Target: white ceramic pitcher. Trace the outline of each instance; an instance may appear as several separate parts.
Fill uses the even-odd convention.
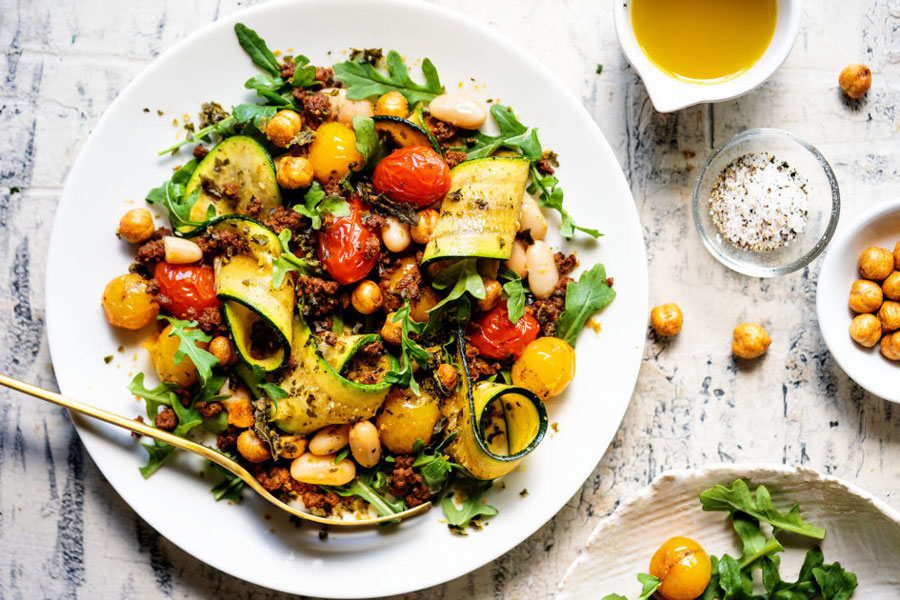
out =
[[[662,71],[651,62],[641,49],[635,37],[631,20],[631,0],[612,0],[617,35],[626,57],[643,81],[655,109],[661,112],[672,112],[700,103],[724,101],[743,95],[760,85],[776,71],[788,56],[799,31],[801,12],[801,0],[778,0],[776,26],[770,45],[758,62],[745,72],[731,79],[717,83],[701,84],[679,80]]]

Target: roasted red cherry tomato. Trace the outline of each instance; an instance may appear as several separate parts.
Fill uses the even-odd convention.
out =
[[[172,264],[165,262],[159,262],[155,268],[154,277],[159,283],[159,299],[164,308],[179,319],[196,318],[202,314],[203,308],[220,307],[220,302],[216,296],[215,276],[212,268],[208,266],[189,264]],[[189,314],[190,309],[194,309],[194,314]]]
[[[440,155],[427,146],[407,146],[394,151],[378,163],[373,174],[373,184],[376,190],[396,201],[422,207],[430,206],[443,198],[449,190],[451,181],[449,168]]]
[[[502,360],[511,356],[518,358],[524,351],[527,345],[538,337],[540,326],[535,317],[526,312],[522,318],[515,324],[510,322],[506,305],[502,303],[484,315],[472,325],[472,334],[469,341],[476,347],[480,355],[492,359]]]
[[[362,204],[357,200],[350,203],[350,214],[346,216],[328,217],[318,237],[318,256],[329,274],[341,284],[346,285],[363,279],[372,269],[376,263],[380,248],[380,241],[377,235],[363,225],[360,213]]]

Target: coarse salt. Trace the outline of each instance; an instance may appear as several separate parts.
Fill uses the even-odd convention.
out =
[[[772,153],[754,152],[740,156],[727,165],[719,175],[709,197],[710,213],[720,235],[738,247],[755,252],[768,252],[788,245],[804,232],[808,217],[808,181],[787,163],[779,160]]]

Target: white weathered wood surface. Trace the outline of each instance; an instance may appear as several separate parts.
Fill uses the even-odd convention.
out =
[[[654,112],[638,79],[624,61],[616,42],[608,0],[438,0],[485,22],[525,46],[580,96],[609,140],[631,182],[644,227],[650,264],[651,302],[678,301],[685,313],[685,330],[670,343],[649,339],[638,385],[620,432],[589,481],[553,520],[508,555],[461,579],[407,598],[547,598],[593,526],[625,497],[666,470],[712,462],[757,461],[806,465],[856,482],[900,509],[900,408],[863,392],[837,367],[824,346],[815,320],[814,301],[818,261],[802,272],[775,280],[752,279],[728,272],[705,252],[689,220],[689,193],[697,167],[713,147],[744,128],[769,125],[788,129],[818,146],[834,166],[843,193],[843,220],[900,191],[900,0],[807,0],[803,28],[789,61],[768,84],[739,100],[662,115]],[[53,215],[67,171],[94,125],[110,102],[155,56],[202,25],[248,4],[234,0],[202,1],[0,0],[0,44],[4,49],[0,97],[0,371],[55,388],[44,328],[44,264]],[[285,596],[238,581],[201,563],[173,546],[137,517],[98,473],[62,410],[0,390],[0,598],[196,597],[281,598]],[[764,322],[775,341],[765,358],[753,364],[737,364],[728,352],[732,327],[745,319]],[[873,67],[874,85],[866,100],[843,101],[835,82],[843,65],[860,60]],[[403,565],[389,565],[384,576],[402,576]],[[138,143],[123,132],[123,145]]]

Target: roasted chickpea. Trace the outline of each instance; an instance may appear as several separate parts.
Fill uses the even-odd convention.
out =
[[[358,312],[365,315],[372,314],[381,308],[383,304],[383,294],[379,285],[372,281],[368,280],[363,280],[356,285],[351,295],[351,302],[354,309]]]
[[[408,101],[399,91],[391,91],[379,97],[375,105],[375,115],[383,115],[404,118],[409,116]]]
[[[880,307],[883,301],[883,292],[881,287],[877,284],[871,281],[859,279],[852,284],[848,303],[850,308],[857,313],[871,313],[877,311]]]
[[[651,325],[659,336],[672,336],[680,332],[683,324],[683,315],[681,310],[677,304],[673,303],[667,303],[653,308],[651,312]]]
[[[882,285],[882,289],[884,293],[884,296],[892,300],[900,300],[900,269],[890,274],[885,280]]]
[[[711,580],[711,563],[707,554],[697,542],[685,537],[674,537],[662,544],[650,561],[649,573],[659,579],[661,584],[657,592],[664,600],[694,600],[702,594]]]
[[[900,270],[900,241],[898,241],[894,248],[893,255],[896,270]]]
[[[427,287],[421,290],[419,297],[410,303],[410,317],[417,322],[426,322],[429,318],[429,311],[440,302],[441,299],[435,291],[429,287]]]
[[[128,211],[121,218],[117,231],[117,235],[122,239],[130,243],[141,243],[145,241],[152,235],[155,230],[155,225],[150,211],[145,208],[137,208]]]
[[[865,347],[870,348],[876,345],[880,340],[882,333],[882,327],[881,323],[877,317],[868,313],[858,315],[851,321],[850,330],[850,335],[853,340]]]
[[[356,148],[356,139],[354,131],[345,125],[334,122],[329,122],[321,125],[316,131],[316,136],[311,145],[308,157],[313,166],[315,178],[318,182],[324,185],[331,178],[341,178],[348,174],[352,168],[362,164],[363,157]]]
[[[295,435],[283,435],[281,438],[281,458],[292,459],[299,457],[305,452],[307,445],[307,440],[301,436]]]
[[[456,369],[451,364],[445,363],[440,363],[436,371],[437,378],[441,385],[445,390],[452,391],[455,389],[458,381],[458,375]]]
[[[296,135],[300,132],[303,126],[303,121],[301,116],[296,112],[292,110],[280,110],[265,124],[265,136],[275,145],[282,148],[287,148]]]
[[[574,377],[575,371],[575,353],[572,347],[564,340],[554,337],[540,337],[528,344],[521,355],[517,358],[513,364],[511,373],[513,384],[530,390],[545,400],[561,394]]]
[[[839,76],[839,84],[842,89],[850,98],[857,99],[865,95],[871,86],[871,70],[866,65],[858,64],[851,64],[843,69]]]
[[[270,457],[270,452],[267,445],[253,430],[247,429],[240,434],[237,439],[237,450],[246,460],[252,463],[260,463],[266,460]]]
[[[732,350],[735,355],[741,358],[750,359],[756,358],[764,354],[771,343],[771,339],[765,329],[760,325],[752,323],[743,323],[735,328],[733,335]]]
[[[288,155],[284,155],[277,160],[276,167],[276,178],[280,187],[287,189],[299,189],[309,187],[313,181],[314,171],[312,164],[307,158]]]
[[[900,361],[900,332],[895,332],[884,336],[881,340],[880,345],[881,351],[884,357],[890,360],[896,361]]]
[[[485,294],[485,298],[477,300],[477,306],[480,311],[486,312],[494,308],[499,303],[502,290],[502,285],[495,279],[484,280]]]
[[[224,367],[230,366],[236,359],[236,355],[233,347],[229,339],[224,336],[217,336],[210,341],[208,351],[218,359],[220,364]]]
[[[386,317],[385,322],[380,331],[380,335],[387,343],[397,345],[401,343],[402,328],[400,322],[394,322],[393,320],[396,314],[395,312],[389,312]]]
[[[180,345],[180,338],[172,334],[173,326],[169,325],[161,331],[157,337],[146,341],[143,346],[150,354],[153,363],[161,380],[165,382],[174,383],[183,388],[187,388],[197,381],[198,373],[196,368],[189,356],[183,356],[180,362],[175,362],[175,355]],[[207,350],[208,344],[200,342],[194,342],[199,347]]]
[[[421,396],[417,396],[409,389],[394,388],[388,395],[379,414],[376,418],[376,424],[382,444],[391,452],[397,454],[410,454],[417,439],[421,439],[426,445],[430,442],[434,428],[440,416],[439,401],[423,391]]]
[[[145,326],[155,319],[159,311],[159,305],[154,297],[147,292],[147,283],[140,275],[129,273],[115,278],[109,282],[104,290],[101,303],[108,322],[114,326],[132,330],[136,330]]]
[[[432,238],[439,216],[438,211],[429,208],[418,212],[419,222],[415,225],[409,227],[412,240],[419,244],[427,244]]]
[[[875,247],[869,247],[859,256],[858,265],[860,273],[864,279],[880,281],[888,277],[894,269],[894,258],[892,253],[887,249]]]
[[[900,302],[888,300],[883,303],[877,314],[877,316],[881,323],[884,332],[891,332],[900,329]]]

